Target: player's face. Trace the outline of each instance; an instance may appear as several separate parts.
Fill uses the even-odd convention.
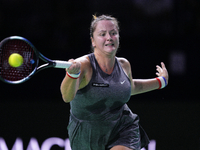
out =
[[[118,30],[116,26],[113,21],[107,20],[103,20],[98,22],[95,30],[93,34],[92,43],[92,44],[96,51],[97,50],[106,53],[113,53],[115,54],[119,46],[119,35]]]

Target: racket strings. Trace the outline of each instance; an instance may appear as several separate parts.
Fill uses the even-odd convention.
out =
[[[3,45],[0,50],[0,76],[4,79],[10,81],[16,81],[21,80],[29,76],[33,71],[35,67],[34,59],[36,59],[36,57],[33,49],[29,44],[24,41],[20,40],[10,40],[3,44]],[[21,55],[23,57],[24,61],[22,65],[20,67],[14,68],[9,65],[8,60],[9,56],[13,53],[17,53]]]

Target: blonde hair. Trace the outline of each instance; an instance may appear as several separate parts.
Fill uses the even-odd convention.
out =
[[[96,15],[93,15],[93,18],[94,20],[97,19]]]

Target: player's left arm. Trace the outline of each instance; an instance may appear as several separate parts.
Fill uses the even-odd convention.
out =
[[[128,60],[124,59],[123,60],[121,64],[124,70],[128,76],[131,82],[131,95],[134,95],[147,92],[150,91],[165,87],[168,83],[169,77],[168,72],[166,68],[164,63],[162,62],[161,61],[161,66],[157,65],[156,68],[157,71],[156,74],[158,77],[159,78],[145,79],[133,79],[132,76],[131,66]]]

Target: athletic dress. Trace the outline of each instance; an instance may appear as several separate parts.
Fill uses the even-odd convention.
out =
[[[123,145],[130,148],[135,150],[139,150],[148,144],[149,140],[144,130],[140,127],[139,123],[139,119],[137,115],[132,113],[126,104],[129,100],[131,95],[131,87],[130,80],[124,72],[116,57],[115,60],[115,64],[113,72],[109,75],[102,71],[95,58],[94,52],[88,55],[90,60],[93,71],[92,77],[88,85],[82,89],[78,90],[76,95],[74,99],[70,102],[70,118],[68,128],[68,132],[71,146],[72,150],[107,150],[111,149],[114,145]]]

